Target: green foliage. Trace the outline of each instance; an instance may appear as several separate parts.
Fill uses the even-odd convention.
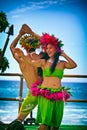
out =
[[[7,68],[9,68],[9,63],[7,58],[3,56],[1,60],[0,61],[0,67],[1,73],[5,71],[6,71]],[[2,51],[0,48],[0,56],[2,52]]]
[[[2,11],[0,13],[0,32],[6,31],[5,30],[7,26],[8,28],[9,24],[10,23],[8,23],[6,14]]]

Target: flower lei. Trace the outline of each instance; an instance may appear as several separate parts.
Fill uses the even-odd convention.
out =
[[[31,89],[30,90],[33,96],[41,96],[47,98],[48,100],[61,101],[62,100],[67,101],[70,97],[71,96],[70,89],[69,87],[65,88],[66,87],[61,87],[61,89],[56,91],[57,90],[52,90],[49,88],[41,88],[41,85],[42,81],[39,81],[33,84],[32,85]]]
[[[57,38],[53,35],[49,35],[48,33],[42,33],[44,34],[40,37],[40,41],[42,45],[43,50],[46,51],[46,47],[49,43],[50,44],[54,45],[57,49],[58,52],[61,52],[61,47],[63,46],[62,41]]]
[[[25,36],[22,36],[19,42],[19,43],[24,49],[28,50],[28,51],[32,48],[36,49],[40,47],[40,42],[38,38],[36,37],[32,37],[28,35],[23,35]]]

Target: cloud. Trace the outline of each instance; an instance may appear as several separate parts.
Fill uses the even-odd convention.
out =
[[[12,17],[17,17],[19,13],[20,14],[24,13],[30,10],[37,10],[49,8],[51,6],[58,4],[59,0],[53,0],[55,1],[51,0],[49,1],[47,0],[43,1],[33,2],[31,1],[25,4],[23,4],[13,10],[8,13],[11,15],[16,15]],[[19,14],[19,16],[20,16],[20,15]]]
[[[9,12],[10,16],[14,17],[15,18],[20,17],[20,16],[24,14],[22,13],[25,13],[29,11],[39,10],[44,9],[50,8],[56,5],[62,6],[61,5],[72,3],[76,1],[74,0],[48,0],[40,1],[42,0],[38,1],[29,1],[25,3],[23,3],[19,6],[17,7],[13,10]]]

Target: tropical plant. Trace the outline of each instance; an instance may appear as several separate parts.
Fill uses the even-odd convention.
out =
[[[5,30],[7,26],[8,28],[9,24],[10,23],[8,23],[6,14],[2,11],[0,13],[0,32],[6,31]]]
[[[1,73],[5,71],[6,71],[7,68],[9,68],[9,63],[7,58],[3,56],[0,61],[0,67]],[[1,48],[0,51],[0,57],[2,53],[2,52]]]

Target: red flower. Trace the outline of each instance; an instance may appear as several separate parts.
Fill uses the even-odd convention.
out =
[[[49,44],[51,44],[54,45],[57,49],[59,53],[61,49],[59,48],[64,44],[61,44],[61,41],[53,35],[48,35],[50,34],[46,33],[44,34],[40,37],[40,41],[42,45],[43,50],[46,51],[46,46]]]

